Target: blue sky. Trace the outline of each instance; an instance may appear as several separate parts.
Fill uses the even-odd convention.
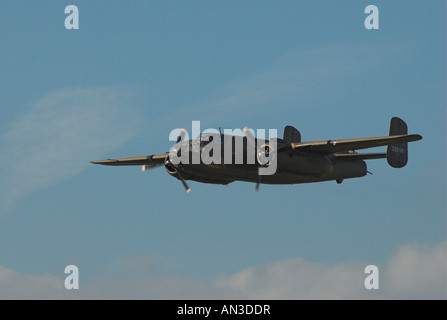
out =
[[[374,1],[229,1],[109,2],[6,1],[0,13],[0,64],[2,69],[0,107],[0,298],[284,298],[446,298],[446,237],[446,4],[442,1]],[[255,193],[253,184],[238,182],[223,186],[189,182],[193,192],[186,194],[180,182],[167,174],[163,168],[142,173],[139,167],[114,168],[91,165],[90,160],[164,153],[173,145],[168,139],[171,129],[184,127],[190,130],[192,120],[201,120],[201,128],[277,128],[280,136],[285,125],[298,127],[304,141],[387,135],[390,117],[399,116],[407,122],[410,133],[422,134],[424,140],[409,144],[409,163],[404,169],[392,169],[384,160],[370,160],[367,168],[375,174],[345,181],[340,186],[333,182],[284,186],[261,185],[260,193]],[[379,266],[382,288],[374,292],[364,289],[364,267],[370,263]],[[80,290],[68,291],[63,288],[64,268],[71,263],[79,266]],[[71,3],[79,7],[79,30],[66,30],[64,8]],[[379,9],[379,30],[365,30],[365,6],[375,4]]]

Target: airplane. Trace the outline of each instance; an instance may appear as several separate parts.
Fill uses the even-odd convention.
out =
[[[292,126],[285,126],[283,133],[283,138],[272,138],[266,141],[255,138],[252,132],[245,127],[241,136],[222,134],[220,130],[218,135],[201,133],[196,139],[183,140],[187,129],[183,129],[177,139],[177,143],[169,152],[147,156],[90,161],[91,163],[112,166],[142,166],[142,171],[163,166],[170,175],[180,180],[188,193],[192,191],[185,180],[189,180],[205,183],[227,185],[235,181],[242,181],[256,183],[255,191],[259,191],[259,184],[293,184],[329,181],[333,180],[340,184],[346,179],[366,176],[368,172],[365,160],[386,158],[390,166],[394,168],[403,168],[408,162],[408,142],[421,140],[422,136],[418,134],[407,134],[408,126],[401,118],[393,117],[390,122],[389,135],[380,137],[302,142],[300,132]],[[218,157],[218,161],[210,163],[199,157],[199,162],[185,161],[173,161],[172,155],[181,156],[182,149],[187,159],[192,159],[194,152],[202,152],[208,143],[212,140],[225,151],[229,142],[230,158],[224,158],[224,152]],[[387,146],[387,151],[378,153],[359,153],[355,150],[377,147]],[[275,159],[276,169],[273,174],[260,175],[260,169],[269,167]],[[237,162],[237,145],[240,141],[244,155]],[[255,151],[256,155],[252,156],[250,150]]]

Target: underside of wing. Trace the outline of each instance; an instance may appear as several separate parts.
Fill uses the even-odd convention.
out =
[[[168,152],[164,154],[153,155],[147,156],[135,157],[125,158],[111,159],[95,161],[91,161],[91,163],[96,164],[106,165],[113,166],[131,166],[144,165],[148,168],[153,168],[158,167],[163,165],[165,161],[168,156]]]
[[[383,159],[387,157],[387,153],[338,153],[333,155],[336,156],[334,157],[355,160],[360,160],[379,159]]]
[[[397,135],[381,137],[367,138],[351,139],[331,140],[310,142],[298,143],[292,143],[292,147],[294,150],[317,153],[327,155],[341,152],[345,152],[353,150],[370,148],[394,144],[421,140],[422,136],[415,134],[409,135]]]

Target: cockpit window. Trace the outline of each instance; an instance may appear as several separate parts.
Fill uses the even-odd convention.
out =
[[[201,146],[202,148],[208,144],[213,141],[213,136],[209,136],[207,135],[203,136],[202,134],[201,139]]]
[[[200,150],[200,140],[198,139],[194,139],[189,142],[189,152],[199,152]]]

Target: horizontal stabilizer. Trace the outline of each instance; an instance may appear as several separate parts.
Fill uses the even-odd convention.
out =
[[[352,139],[330,140],[299,143],[292,143],[292,148],[296,150],[317,153],[326,155],[341,152],[345,152],[353,150],[369,148],[408,142],[421,140],[422,136],[415,134],[408,135],[397,135],[381,137],[366,138]]]
[[[387,157],[387,153],[340,153],[338,154],[334,154],[335,157],[353,160],[362,160],[379,159],[383,159]]]

